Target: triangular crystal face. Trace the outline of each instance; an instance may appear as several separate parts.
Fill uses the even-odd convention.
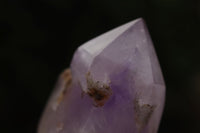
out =
[[[64,71],[60,78],[57,86],[50,99],[43,116],[40,124],[38,133],[68,133],[121,133],[156,133],[158,128],[164,104],[165,94],[165,87],[161,71],[153,45],[146,27],[142,19],[137,19],[99,36],[87,42],[78,48],[74,56],[70,67],[71,70]]]
[[[87,42],[78,48],[81,49],[82,49],[89,53],[92,57],[93,58],[95,57],[105,48],[113,41],[124,32],[133,25],[135,24],[133,23],[138,23],[136,22],[141,20],[139,19],[137,19],[117,28],[107,32],[108,33],[104,33],[104,34],[97,37]]]

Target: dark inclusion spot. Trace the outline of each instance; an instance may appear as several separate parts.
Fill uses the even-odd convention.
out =
[[[146,104],[142,103],[142,104],[138,102],[140,101],[136,100],[134,102],[134,106],[135,118],[136,122],[139,132],[141,132],[143,128],[147,125],[154,111],[156,106],[154,105]]]
[[[89,72],[86,74],[87,84],[88,89],[87,94],[93,99],[94,103],[94,106],[99,107],[103,106],[105,103],[109,98],[112,94],[112,91],[109,85],[106,84],[99,81],[94,81],[91,76]]]

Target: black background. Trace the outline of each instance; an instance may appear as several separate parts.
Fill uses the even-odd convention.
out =
[[[196,0],[100,0],[102,1],[94,0],[35,0],[1,0],[0,5],[0,99],[0,132],[3,133],[35,133],[40,116],[47,100],[60,72],[64,69],[69,66],[71,59],[76,48],[86,41],[115,27],[142,16],[146,22],[153,40],[166,82],[167,90],[166,104],[159,131],[159,133],[200,133],[200,128],[199,124],[200,118],[200,37],[200,1]]]

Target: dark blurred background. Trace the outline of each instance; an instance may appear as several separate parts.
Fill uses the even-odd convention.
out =
[[[1,133],[36,133],[37,124],[49,95],[53,88],[59,74],[62,70],[69,66],[71,59],[76,48],[86,41],[115,27],[142,16],[145,19],[154,43],[158,55],[165,79],[167,87],[166,105],[160,127],[159,133],[200,133],[200,54],[200,0],[103,0],[99,1],[91,0],[9,0],[1,0],[0,3],[0,95],[0,119],[1,123],[0,130]]]

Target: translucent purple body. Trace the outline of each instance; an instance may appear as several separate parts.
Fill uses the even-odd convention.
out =
[[[153,45],[146,27],[142,19],[138,19],[129,23],[128,23],[87,42],[78,48],[74,55],[69,71],[69,69],[62,73],[44,112],[39,126],[38,133],[157,133],[158,128],[164,105],[165,93],[165,87],[161,71]]]

